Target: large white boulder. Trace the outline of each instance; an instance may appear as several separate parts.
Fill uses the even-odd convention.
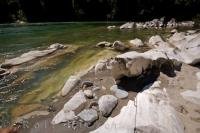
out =
[[[50,44],[49,49],[63,49],[65,46],[61,44],[57,43],[51,45]]]
[[[116,106],[118,102],[117,98],[115,96],[111,95],[105,95],[101,96],[98,102],[99,108],[99,109],[101,112],[103,116],[107,116],[110,115],[110,114],[112,111]]]
[[[66,122],[66,121],[74,119],[75,115],[74,111],[80,106],[86,102],[86,99],[84,94],[83,91],[81,91],[77,92],[64,106],[63,109],[59,112],[58,113],[53,119],[52,122],[52,124],[58,124],[62,122]]]
[[[184,127],[179,118],[177,115],[178,115],[175,110],[170,104],[169,99],[165,90],[163,90],[157,87],[151,87],[147,90],[145,90],[137,95],[135,101],[129,101],[127,105],[122,108],[120,114],[112,118],[110,117],[102,126],[91,132],[92,133],[132,133],[136,132],[151,133],[184,133]]]
[[[66,82],[64,86],[61,91],[61,95],[64,96],[65,96],[73,89],[79,84],[81,80],[79,76],[70,76]]]

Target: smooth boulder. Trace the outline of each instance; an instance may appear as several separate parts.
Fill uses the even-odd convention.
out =
[[[140,39],[136,38],[137,39],[131,40],[128,42],[132,45],[130,46],[136,47],[140,47],[144,46],[144,44]]]
[[[101,110],[102,115],[106,117],[109,116],[112,111],[116,106],[118,102],[117,98],[115,96],[111,95],[104,95],[102,96],[101,96],[98,102],[99,108],[100,112]]]
[[[120,99],[123,99],[128,97],[128,92],[124,90],[120,87],[118,85],[114,85],[110,88],[111,92],[113,92],[116,97]]]
[[[73,89],[79,84],[81,80],[80,77],[76,76],[70,76],[66,83],[65,84],[61,91],[61,95],[64,96],[65,96]]]
[[[66,102],[62,110],[56,114],[56,115],[53,119],[51,123],[54,124],[52,125],[58,124],[62,122],[66,122],[66,121],[74,119],[76,114],[75,113],[74,111],[79,107],[86,102],[86,99],[84,94],[83,91],[81,91],[77,92],[67,103]]]

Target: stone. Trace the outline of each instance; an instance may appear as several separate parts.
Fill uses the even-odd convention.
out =
[[[66,112],[63,110],[61,110],[53,119],[51,123],[52,124],[54,125],[57,124],[64,122],[66,122],[70,120],[73,120],[75,118],[75,114],[74,111],[70,111]]]
[[[111,95],[104,95],[100,97],[98,102],[99,108],[100,112],[101,110],[102,115],[106,117],[109,116],[112,111],[116,106],[118,102],[117,98],[115,96]]]
[[[98,119],[98,115],[96,110],[92,109],[85,109],[78,114],[78,115],[81,119],[85,121],[85,122],[92,123]]]
[[[113,45],[109,42],[104,41],[103,42],[99,42],[97,45],[96,43],[96,47],[103,47],[101,48],[106,47],[111,47]]]
[[[115,41],[112,46],[115,50],[121,51],[125,51],[127,48],[123,42],[119,41]]]
[[[87,89],[89,90],[84,90],[84,93],[86,97],[90,99],[93,98],[93,94],[92,90]]]
[[[178,32],[178,30],[176,29],[174,29],[170,31],[173,35],[174,34]]]
[[[75,117],[75,113],[74,111],[79,107],[86,102],[86,99],[84,94],[82,90],[81,90],[78,92],[66,103],[65,104],[62,110],[53,118],[52,123],[52,124],[56,125],[54,124],[59,124],[59,123],[68,121],[69,120],[73,120]]]
[[[132,133],[136,132],[145,133],[184,133],[184,126],[174,108],[171,106],[169,98],[167,94],[163,89],[159,88],[149,87],[149,89],[145,90],[144,91],[137,94],[136,99],[135,101],[129,100],[128,104],[122,108],[120,113],[117,116],[108,118],[106,122],[95,130],[90,132],[93,133]]]
[[[94,85],[94,83],[90,81],[82,81],[81,85],[82,89],[84,87],[90,87]]]
[[[124,90],[120,87],[116,85],[114,85],[110,88],[111,92],[113,92],[116,97],[120,99],[123,99],[128,97],[128,92]]]
[[[144,46],[143,42],[139,39],[137,38],[133,40],[131,40],[128,42],[132,45],[130,46],[136,47],[140,47]]]
[[[57,43],[51,45],[50,44],[49,49],[61,49],[65,48],[65,46],[61,44]]]
[[[120,26],[120,29],[132,29],[134,26],[134,22],[128,22]]]
[[[78,76],[70,76],[64,86],[61,91],[61,95],[64,96],[65,96],[73,89],[77,86],[78,86],[81,81],[80,77]]]
[[[53,53],[54,52],[59,49],[61,49],[65,47],[64,45],[57,43],[51,45],[47,48],[49,49],[43,50],[38,50],[30,51],[21,55],[21,56],[14,58],[10,59],[6,59],[4,63],[0,66],[3,68],[9,68],[13,66],[20,65],[27,62],[31,61],[35,59],[43,57]]]
[[[52,53],[56,51],[58,49],[46,49],[48,50],[43,50],[39,51],[41,50],[36,50],[25,53],[18,57],[11,59],[6,59],[4,63],[2,63],[1,67],[3,68],[7,68],[18,65],[28,62],[37,58],[43,57]]]
[[[110,26],[108,26],[107,29],[111,30],[116,28],[116,26],[114,25]]]

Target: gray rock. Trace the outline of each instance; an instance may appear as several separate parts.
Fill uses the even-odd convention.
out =
[[[120,29],[132,29],[134,26],[134,22],[128,22],[120,26]]]
[[[101,110],[102,115],[107,117],[108,116],[109,116],[112,111],[116,106],[118,102],[117,98],[115,96],[111,95],[103,95],[105,96],[101,96],[98,102],[99,108],[100,112]]]
[[[96,47],[103,47],[101,48],[106,47],[111,47],[113,45],[109,42],[104,41],[103,42],[99,42],[97,45],[96,43]]]
[[[93,94],[92,90],[91,90],[87,89],[89,90],[84,90],[84,93],[86,97],[91,99],[92,97],[93,99]]]
[[[48,49],[44,50],[38,50],[30,51],[21,55],[21,56],[11,59],[6,59],[4,63],[0,66],[3,68],[7,68],[18,65],[28,62],[37,58],[43,57],[48,55],[54,52],[59,49],[63,48],[65,47],[61,44],[55,43],[57,44],[52,44]]]
[[[52,122],[52,124],[58,124],[62,122],[65,122],[69,120],[73,120],[75,117],[75,113],[74,111],[79,107],[86,102],[86,99],[84,94],[83,91],[81,91],[77,92],[64,106],[63,109],[59,112],[58,113],[53,119]]]
[[[65,46],[61,44],[57,43],[51,45],[50,44],[49,49],[61,49],[65,48]]]
[[[140,47],[144,46],[143,42],[139,39],[137,38],[133,40],[131,40],[128,42],[132,45],[130,46],[136,47]]]
[[[98,115],[96,110],[92,109],[86,109],[82,111],[77,115],[81,118],[81,119],[85,121],[85,122],[92,123],[98,119]]]
[[[114,94],[117,98],[123,99],[128,97],[128,92],[124,90],[121,90],[123,89],[116,85],[113,85],[110,89]]]
[[[80,77],[76,76],[70,76],[66,83],[65,84],[61,91],[61,95],[64,96],[65,96],[73,89],[78,85],[79,85],[80,81],[81,81]]]
[[[112,46],[115,50],[122,51],[126,50],[127,48],[123,42],[119,41],[115,41]]]
[[[107,29],[111,30],[116,28],[116,26],[114,25],[110,26],[108,26]]]

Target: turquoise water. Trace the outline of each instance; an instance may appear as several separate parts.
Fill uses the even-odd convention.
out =
[[[120,23],[52,23],[39,24],[17,25],[0,25],[0,63],[6,59],[15,57],[30,50],[41,49],[48,47],[50,44],[54,43],[71,44],[69,45],[80,47],[72,54],[67,53],[59,56],[43,64],[37,69],[26,71],[21,71],[14,75],[10,75],[5,79],[0,79],[0,126],[10,121],[13,117],[12,110],[18,110],[18,107],[25,107],[29,105],[41,104],[42,106],[44,100],[48,98],[57,92],[62,86],[67,79],[68,76],[77,71],[82,67],[87,67],[83,63],[88,64],[97,61],[98,58],[103,57],[105,53],[109,55],[113,52],[102,52],[103,50],[94,47],[97,42],[104,41],[108,41],[112,42],[116,40],[120,40],[126,43],[130,40],[135,38],[139,38],[145,41],[151,36],[157,34],[166,35],[167,31],[159,30],[135,30],[137,29],[123,31],[118,29],[112,30],[110,31],[105,28],[109,25],[120,25]],[[25,82],[15,83],[25,79]],[[48,65],[47,69],[42,68],[41,66],[46,67]],[[17,111],[14,111],[14,117]]]

